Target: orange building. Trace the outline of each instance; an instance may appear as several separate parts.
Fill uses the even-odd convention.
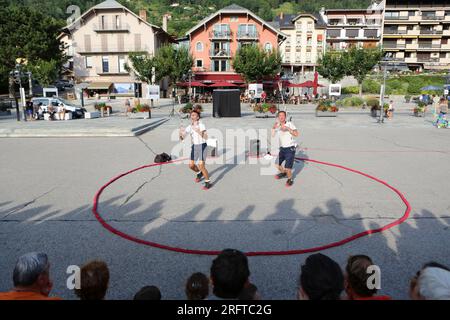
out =
[[[279,49],[279,45],[286,39],[286,36],[250,11],[237,5],[233,4],[220,10],[204,19],[186,33],[186,37],[180,40],[180,45],[188,45],[194,58],[194,62],[193,73],[196,80],[203,81],[207,83],[218,81],[242,82],[242,79],[233,71],[232,64],[232,59],[238,49],[246,45],[252,45],[256,43],[266,50],[270,51]]]

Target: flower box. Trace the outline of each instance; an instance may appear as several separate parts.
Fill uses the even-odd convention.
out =
[[[330,100],[321,100],[316,108],[315,113],[316,111],[316,117],[337,117],[338,112],[339,108],[337,107],[335,102]]]
[[[147,111],[147,112],[137,112],[129,113],[128,118],[133,119],[150,119],[152,114]]]
[[[278,108],[274,105],[272,104],[264,103],[262,104],[258,103],[252,106],[256,118],[272,118],[276,117],[278,112]]]

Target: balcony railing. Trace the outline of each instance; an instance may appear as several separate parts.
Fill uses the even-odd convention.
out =
[[[445,16],[429,15],[422,15],[422,20],[444,20],[445,18]]]
[[[245,40],[255,40],[259,39],[259,33],[256,31],[248,31],[250,32],[242,31],[238,31],[237,36],[238,39]]]
[[[211,48],[210,53],[210,57],[231,57],[231,50],[229,49],[217,49]]]
[[[418,57],[417,60],[419,62],[439,62],[440,60],[440,58],[430,57]]]
[[[118,25],[114,24],[109,24],[107,23],[99,26],[95,24],[94,25],[93,27],[94,31],[99,32],[128,32],[130,31],[130,27],[129,24],[122,24]]]
[[[441,48],[441,44],[424,43],[419,43],[419,49],[439,49]]]
[[[92,54],[113,53],[125,53],[132,52],[149,51],[148,47],[143,46],[139,47],[134,47],[126,46],[120,47],[116,45],[114,46],[108,45],[106,46],[96,46],[86,47],[76,48],[77,52],[81,54]]]
[[[385,20],[409,20],[409,16],[385,16]]]
[[[212,39],[216,39],[214,40],[220,39],[227,40],[231,39],[232,35],[232,32],[228,30],[229,31],[211,31],[209,34],[209,38]]]
[[[443,30],[430,30],[424,29],[426,30],[420,30],[420,34],[425,35],[439,35],[443,34]]]

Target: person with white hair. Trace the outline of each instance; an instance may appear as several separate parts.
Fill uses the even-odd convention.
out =
[[[410,297],[414,300],[450,300],[450,269],[442,265],[435,262],[430,262],[425,265],[416,275],[411,281],[410,290]]]
[[[48,256],[45,253],[33,252],[22,255],[17,261],[13,273],[13,278],[14,288],[9,292],[0,293],[0,300],[60,300],[60,298],[54,297],[49,297],[53,284],[49,274],[50,265],[48,260]]]

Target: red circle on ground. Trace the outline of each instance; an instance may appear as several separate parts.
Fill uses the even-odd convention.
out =
[[[302,249],[279,251],[262,251],[246,252],[247,256],[289,255],[311,253],[328,249],[340,246],[365,236],[382,232],[405,222],[408,218],[411,210],[411,206],[403,194],[397,189],[393,187],[386,182],[363,172],[336,164],[303,158],[296,158],[296,160],[305,161],[338,168],[366,177],[387,187],[397,194],[406,206],[403,216],[395,221],[380,228],[367,230],[353,235],[342,240],[317,247]],[[125,233],[114,228],[104,220],[97,210],[100,196],[105,189],[110,185],[123,177],[140,170],[151,167],[172,164],[172,163],[184,161],[186,159],[178,159],[178,160],[162,163],[157,163],[140,167],[119,175],[108,182],[98,190],[94,198],[94,202],[92,211],[97,220],[110,232],[130,241],[141,244],[165,250],[188,254],[207,255],[217,255],[222,251],[206,250],[199,250],[182,248],[169,246],[162,244],[141,239]]]

